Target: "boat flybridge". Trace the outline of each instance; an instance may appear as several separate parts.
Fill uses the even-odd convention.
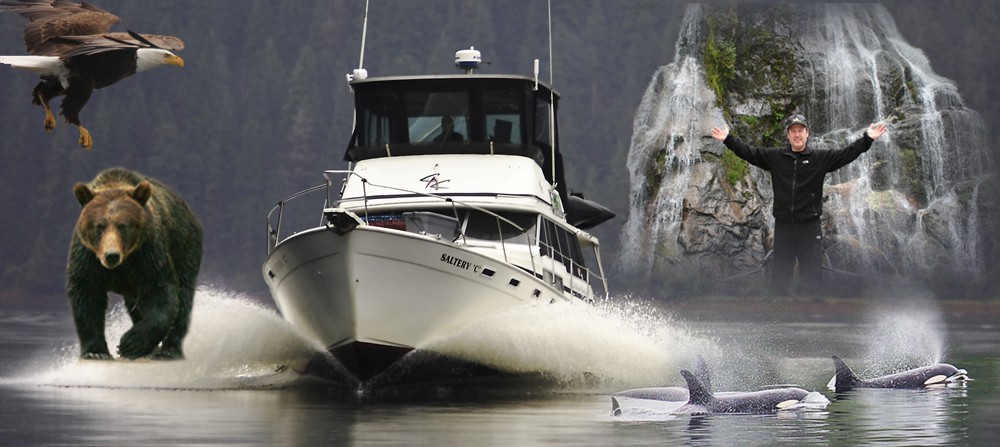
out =
[[[558,95],[536,77],[474,74],[478,51],[470,49],[456,53],[456,63],[467,70],[465,74],[369,78],[358,70],[350,81],[355,101],[356,125],[344,157],[351,169],[324,171],[325,182],[283,199],[268,215],[268,255],[261,271],[282,316],[305,335],[321,343],[361,383],[386,371],[406,356],[494,314],[528,303],[587,303],[607,296],[607,281],[601,264],[598,239],[584,231],[615,216],[610,210],[567,191],[555,122]],[[289,234],[283,226],[289,201],[326,193],[319,225]]]

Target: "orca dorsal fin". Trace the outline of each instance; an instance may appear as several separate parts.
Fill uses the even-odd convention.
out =
[[[852,389],[857,385],[861,383],[861,381],[841,358],[837,356],[832,356],[834,363],[836,372],[834,388],[836,392],[847,391]]]
[[[706,389],[710,394],[713,392],[711,379],[707,364],[702,356],[698,355],[695,371],[695,375],[699,378]]]
[[[689,399],[688,404],[699,405],[708,405],[714,398],[710,390],[706,388],[704,384],[693,374],[687,370],[681,370],[680,372],[686,381],[689,392]]]

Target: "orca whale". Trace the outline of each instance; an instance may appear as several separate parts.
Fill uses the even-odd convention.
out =
[[[675,411],[675,413],[703,414],[714,413],[740,413],[751,414],[774,413],[780,410],[794,408],[809,396],[814,396],[815,401],[824,401],[823,406],[829,402],[821,394],[808,392],[804,389],[796,387],[787,387],[751,392],[727,393],[713,395],[696,376],[689,371],[683,369],[681,373],[687,382],[689,393],[689,399],[687,403]]]
[[[669,387],[652,387],[631,389],[614,393],[611,397],[612,405],[612,416],[620,416],[622,413],[622,407],[621,402],[630,402],[632,400],[649,400],[665,402],[686,402],[689,398],[689,393],[687,388],[675,386]],[[703,358],[699,357],[697,362],[695,371],[697,376],[705,387],[711,392],[711,381],[707,366]]]
[[[949,384],[962,382],[970,380],[966,370],[957,368],[951,364],[941,363],[865,380],[858,378],[842,359],[837,356],[832,356],[835,368],[835,375],[828,384],[828,388],[836,392],[848,391],[854,388],[879,388],[918,389],[934,387],[943,387]]]

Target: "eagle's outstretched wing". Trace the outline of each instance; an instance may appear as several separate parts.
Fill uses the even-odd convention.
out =
[[[126,33],[108,33],[100,35],[82,36],[65,36],[62,40],[73,43],[74,47],[63,55],[67,58],[82,55],[89,55],[126,48],[157,48],[175,51],[183,49],[184,45],[182,40],[173,36],[140,34],[130,31]]]
[[[80,4],[76,4],[68,0],[19,0],[0,3],[0,11],[12,11],[29,20],[24,29],[24,39],[27,51],[30,55],[51,56],[63,56],[75,48],[77,43],[67,41],[66,37],[100,35],[108,33],[112,25],[120,23],[120,18],[85,1]]]

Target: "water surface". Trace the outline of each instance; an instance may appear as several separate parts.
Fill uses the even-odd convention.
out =
[[[643,300],[619,299],[590,311],[527,308],[480,323],[476,329],[439,342],[433,348],[455,355],[466,355],[510,372],[544,369],[544,375],[519,375],[360,390],[304,377],[295,372],[315,348],[278,318],[274,310],[243,298],[202,289],[198,295],[184,362],[80,362],[68,306],[14,305],[0,311],[0,436],[6,445],[747,445],[991,445],[1000,431],[1000,330],[980,308],[962,315],[932,302],[872,305],[846,312],[840,303],[752,303],[726,300],[662,307]],[[717,390],[750,390],[773,384],[793,384],[822,392],[832,401],[825,410],[767,415],[686,416],[654,411],[610,416],[610,393],[630,387],[682,385],[679,368],[689,368],[698,354],[707,358]],[[861,377],[894,372],[903,366],[943,360],[968,370],[975,380],[962,389],[924,390],[857,390],[836,395],[827,389],[834,354],[844,357]],[[130,325],[118,309],[110,315],[109,340],[116,340]]]

